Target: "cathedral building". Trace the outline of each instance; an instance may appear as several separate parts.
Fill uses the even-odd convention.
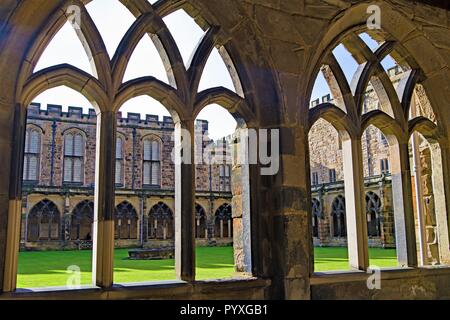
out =
[[[2,0],[0,6],[0,269],[0,299],[74,299],[267,300],[449,299],[450,291],[450,14],[449,0],[394,0],[372,1],[328,0],[135,0],[107,1],[99,0]],[[233,116],[239,129],[251,129],[255,132],[277,132],[253,144],[260,153],[251,164],[218,163],[200,165],[171,159],[194,159],[215,142],[205,139],[198,147],[184,139],[182,132],[206,132],[209,124],[195,119],[210,105],[220,105]],[[139,275],[150,268],[119,268],[115,248],[144,248],[153,252],[155,247],[173,250],[173,278],[156,279],[150,283],[121,282],[120,275]],[[92,247],[91,259],[84,264],[91,272],[84,287],[66,285],[67,259],[55,268],[47,255],[64,254],[89,255]],[[95,110],[49,105],[45,107],[32,102],[63,87],[87,99]],[[117,113],[127,102],[142,97],[154,99],[170,112],[172,118]],[[19,281],[29,276],[33,279],[61,276],[62,287],[48,286],[43,290]],[[324,97],[313,96],[320,72],[331,91]],[[203,251],[229,252],[225,262],[210,261]],[[377,263],[389,259],[389,266],[373,273],[374,252],[383,252]],[[138,61],[141,39],[155,55]],[[237,148],[243,142],[233,136],[225,139],[225,150]],[[268,149],[278,168],[266,176],[268,165]],[[218,270],[225,266],[235,273],[224,280]],[[114,7],[117,19],[104,13]],[[343,48],[349,58],[342,60],[338,54]],[[368,280],[375,278],[382,286],[371,286]],[[331,269],[320,269],[325,260]],[[210,67],[219,60],[221,68]],[[186,30],[191,23],[195,32]]]
[[[32,103],[28,109],[23,178],[23,210],[21,234],[21,247],[25,250],[38,250],[90,248],[92,244],[93,231],[96,148],[96,113],[92,109],[85,115],[82,108],[70,107],[64,113],[61,105],[48,105],[43,109],[40,104]],[[147,115],[142,120],[140,114],[129,113],[125,118],[119,111],[117,127],[115,178],[116,189],[115,230],[116,247],[150,247],[173,246],[174,234],[174,166],[172,155],[174,144],[174,124],[171,117],[163,117],[162,122],[157,115]],[[222,164],[215,162],[210,165],[201,162],[196,167],[196,237],[198,245],[230,245],[232,241],[231,202],[231,164],[224,160]],[[208,121],[197,120],[196,135],[200,136],[204,146],[217,145],[223,141],[213,142],[208,137]]]

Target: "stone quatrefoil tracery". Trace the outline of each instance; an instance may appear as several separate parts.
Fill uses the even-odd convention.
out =
[[[154,6],[145,0],[132,1],[119,0],[137,18],[121,41],[112,59],[110,59],[104,42],[94,22],[84,6],[90,1],[73,1],[64,5],[58,13],[49,21],[46,29],[49,33],[42,33],[29,52],[23,72],[23,79],[27,79],[21,93],[21,104],[26,107],[37,96],[44,91],[61,86],[67,86],[84,95],[99,112],[117,112],[124,103],[133,98],[144,95],[148,95],[158,101],[170,111],[175,121],[194,119],[205,106],[217,103],[248,123],[254,120],[254,115],[244,98],[244,94],[233,63],[225,50],[226,44],[219,39],[224,38],[219,27],[210,26],[198,45],[186,69],[178,47],[162,18],[181,8],[181,3],[177,5],[170,1],[158,1]],[[76,4],[81,8],[81,26],[77,33],[85,49],[93,69],[93,76],[69,64],[56,65],[33,73],[35,67],[52,38],[67,20],[65,12],[68,6]],[[139,78],[123,83],[123,79],[130,59],[139,42],[147,34],[151,37],[159,53],[168,74],[169,85],[151,76]],[[237,93],[231,91],[223,87],[217,87],[198,92],[199,85],[205,66],[214,47],[220,48],[223,57],[229,68]]]
[[[412,96],[417,84],[425,80],[421,71],[417,64],[401,45],[394,41],[384,41],[374,52],[357,34],[355,30],[342,36],[342,43],[359,65],[350,85],[340,64],[331,51],[324,55],[323,65],[331,74],[328,80],[329,87],[339,89],[334,92],[336,104],[330,103],[322,103],[309,110],[309,126],[312,127],[319,118],[323,118],[334,126],[340,134],[354,138],[359,139],[370,125],[373,125],[382,131],[391,145],[397,143],[407,143],[411,134],[415,131],[420,133],[425,137],[439,142],[443,136],[441,129],[428,118],[422,116],[416,117],[408,121]],[[391,54],[396,62],[402,66],[406,74],[400,81],[397,90],[382,65],[382,61]],[[375,91],[380,101],[380,109],[363,114],[363,109],[367,87],[371,81],[374,85]]]

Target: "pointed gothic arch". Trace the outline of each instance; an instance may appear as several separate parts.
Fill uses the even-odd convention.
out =
[[[55,203],[49,200],[45,199],[36,204],[30,211],[28,215],[28,228],[27,241],[34,242],[41,241],[45,241],[60,240],[60,229],[61,221],[60,212],[58,208]]]
[[[93,241],[93,233],[94,211],[94,202],[87,200],[85,200],[76,205],[72,212],[71,219],[71,227],[70,236],[71,240],[78,240]]]
[[[115,207],[115,238],[119,240],[129,240],[138,238],[138,220],[139,220],[137,212],[133,205],[127,201],[124,201]]]
[[[148,225],[149,235],[149,239],[170,240],[174,238],[174,216],[172,211],[169,206],[162,202],[159,202],[152,207],[149,213]]]
[[[229,204],[225,203],[218,208],[215,213],[215,238],[232,238],[233,232],[232,208]]]

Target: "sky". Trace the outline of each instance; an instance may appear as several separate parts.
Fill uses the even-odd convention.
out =
[[[89,3],[86,7],[103,38],[110,58],[113,56],[122,38],[136,19],[118,0],[95,0]],[[92,74],[91,65],[82,45],[71,24],[67,22],[53,39],[42,55],[34,71],[38,71],[57,64],[68,63],[82,70]],[[124,78],[124,82],[143,76],[152,76],[164,82],[168,83],[167,75],[161,59],[149,36],[145,35],[138,45],[130,59]],[[186,65],[205,32],[182,9],[164,18],[164,20],[176,42]],[[217,49],[214,49],[206,65],[199,87],[199,91],[218,86],[222,86],[231,90],[236,91],[227,69]],[[208,120],[210,124],[209,133],[212,139],[218,139],[233,133],[236,127],[236,121],[226,110],[217,105],[212,105],[205,108],[199,115],[198,119]],[[36,97],[33,101],[40,103],[44,107],[48,104],[57,104],[62,105],[65,112],[69,106],[83,107],[85,112],[92,107],[88,100],[79,93],[66,87],[59,87],[47,91]],[[144,119],[146,114],[155,114],[161,116],[170,116],[169,112],[158,101],[146,96],[140,96],[125,103],[120,110],[125,117],[128,112],[140,113]]]
[[[100,32],[104,40],[109,56],[112,57],[122,38],[136,19],[118,0],[94,0],[87,5],[87,9]],[[70,23],[66,23],[56,35],[41,57],[34,71],[62,63],[69,63],[87,72],[92,74],[91,65],[82,45]],[[149,36],[145,35],[136,48],[130,59],[124,78],[124,82],[143,76],[153,76],[164,82],[168,82],[166,72],[160,57]],[[186,65],[191,55],[204,34],[203,30],[182,9],[163,18],[178,46],[184,61]],[[230,75],[218,51],[214,49],[209,59],[200,83],[199,91],[218,86],[222,86],[231,90],[235,91]],[[213,105],[205,108],[199,115],[199,119],[207,120],[211,123],[209,133],[212,139],[218,139],[233,133],[236,127],[236,121],[226,110],[219,106]],[[42,104],[56,104],[63,105],[63,110],[67,110],[68,106],[80,106],[86,111],[93,106],[81,94],[66,87],[59,87],[46,91],[33,100]],[[125,103],[120,110],[125,117],[128,112],[140,113],[144,119],[146,114],[156,114],[160,116],[170,116],[169,112],[158,102],[147,96],[140,96]],[[342,44],[333,49],[333,53],[343,69],[349,84],[359,66]],[[321,72],[319,72],[311,98],[314,100],[330,93],[328,86]],[[366,34],[359,35],[374,52],[379,45]],[[389,56],[382,62],[386,70],[396,64]],[[156,1],[150,0],[150,4]]]
[[[343,70],[344,73],[349,84],[352,82],[353,76],[357,70],[359,65],[356,61],[351,55],[345,48],[341,43],[333,50],[333,54]],[[331,94],[330,90],[322,73],[319,71],[316,81],[311,98],[312,101],[318,98],[320,98],[328,94]],[[366,43],[374,53],[379,46],[379,44],[375,41],[366,33],[361,33],[360,36],[362,40]],[[382,62],[382,65],[385,70],[387,70],[395,66],[396,64],[392,57],[388,55]]]

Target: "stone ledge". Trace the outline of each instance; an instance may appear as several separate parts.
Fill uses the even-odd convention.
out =
[[[450,279],[450,266],[444,266],[440,267],[432,267],[410,268],[381,268],[381,276],[382,280],[389,280],[406,279],[420,277],[426,277],[448,275]],[[324,272],[316,273],[310,277],[310,282],[311,286],[329,284],[366,281],[368,276],[367,272],[361,271],[338,271],[336,272]]]
[[[47,288],[28,290],[21,289],[13,293],[8,293],[0,294],[0,300],[107,300],[130,299],[173,299],[177,300],[196,299],[263,299],[265,296],[265,291],[270,285],[270,280],[261,279],[250,277],[250,278],[218,280],[198,281],[191,283],[176,280],[172,281],[167,281],[143,283],[118,284],[107,290],[92,286],[85,286],[78,290],[69,290],[65,288]]]

